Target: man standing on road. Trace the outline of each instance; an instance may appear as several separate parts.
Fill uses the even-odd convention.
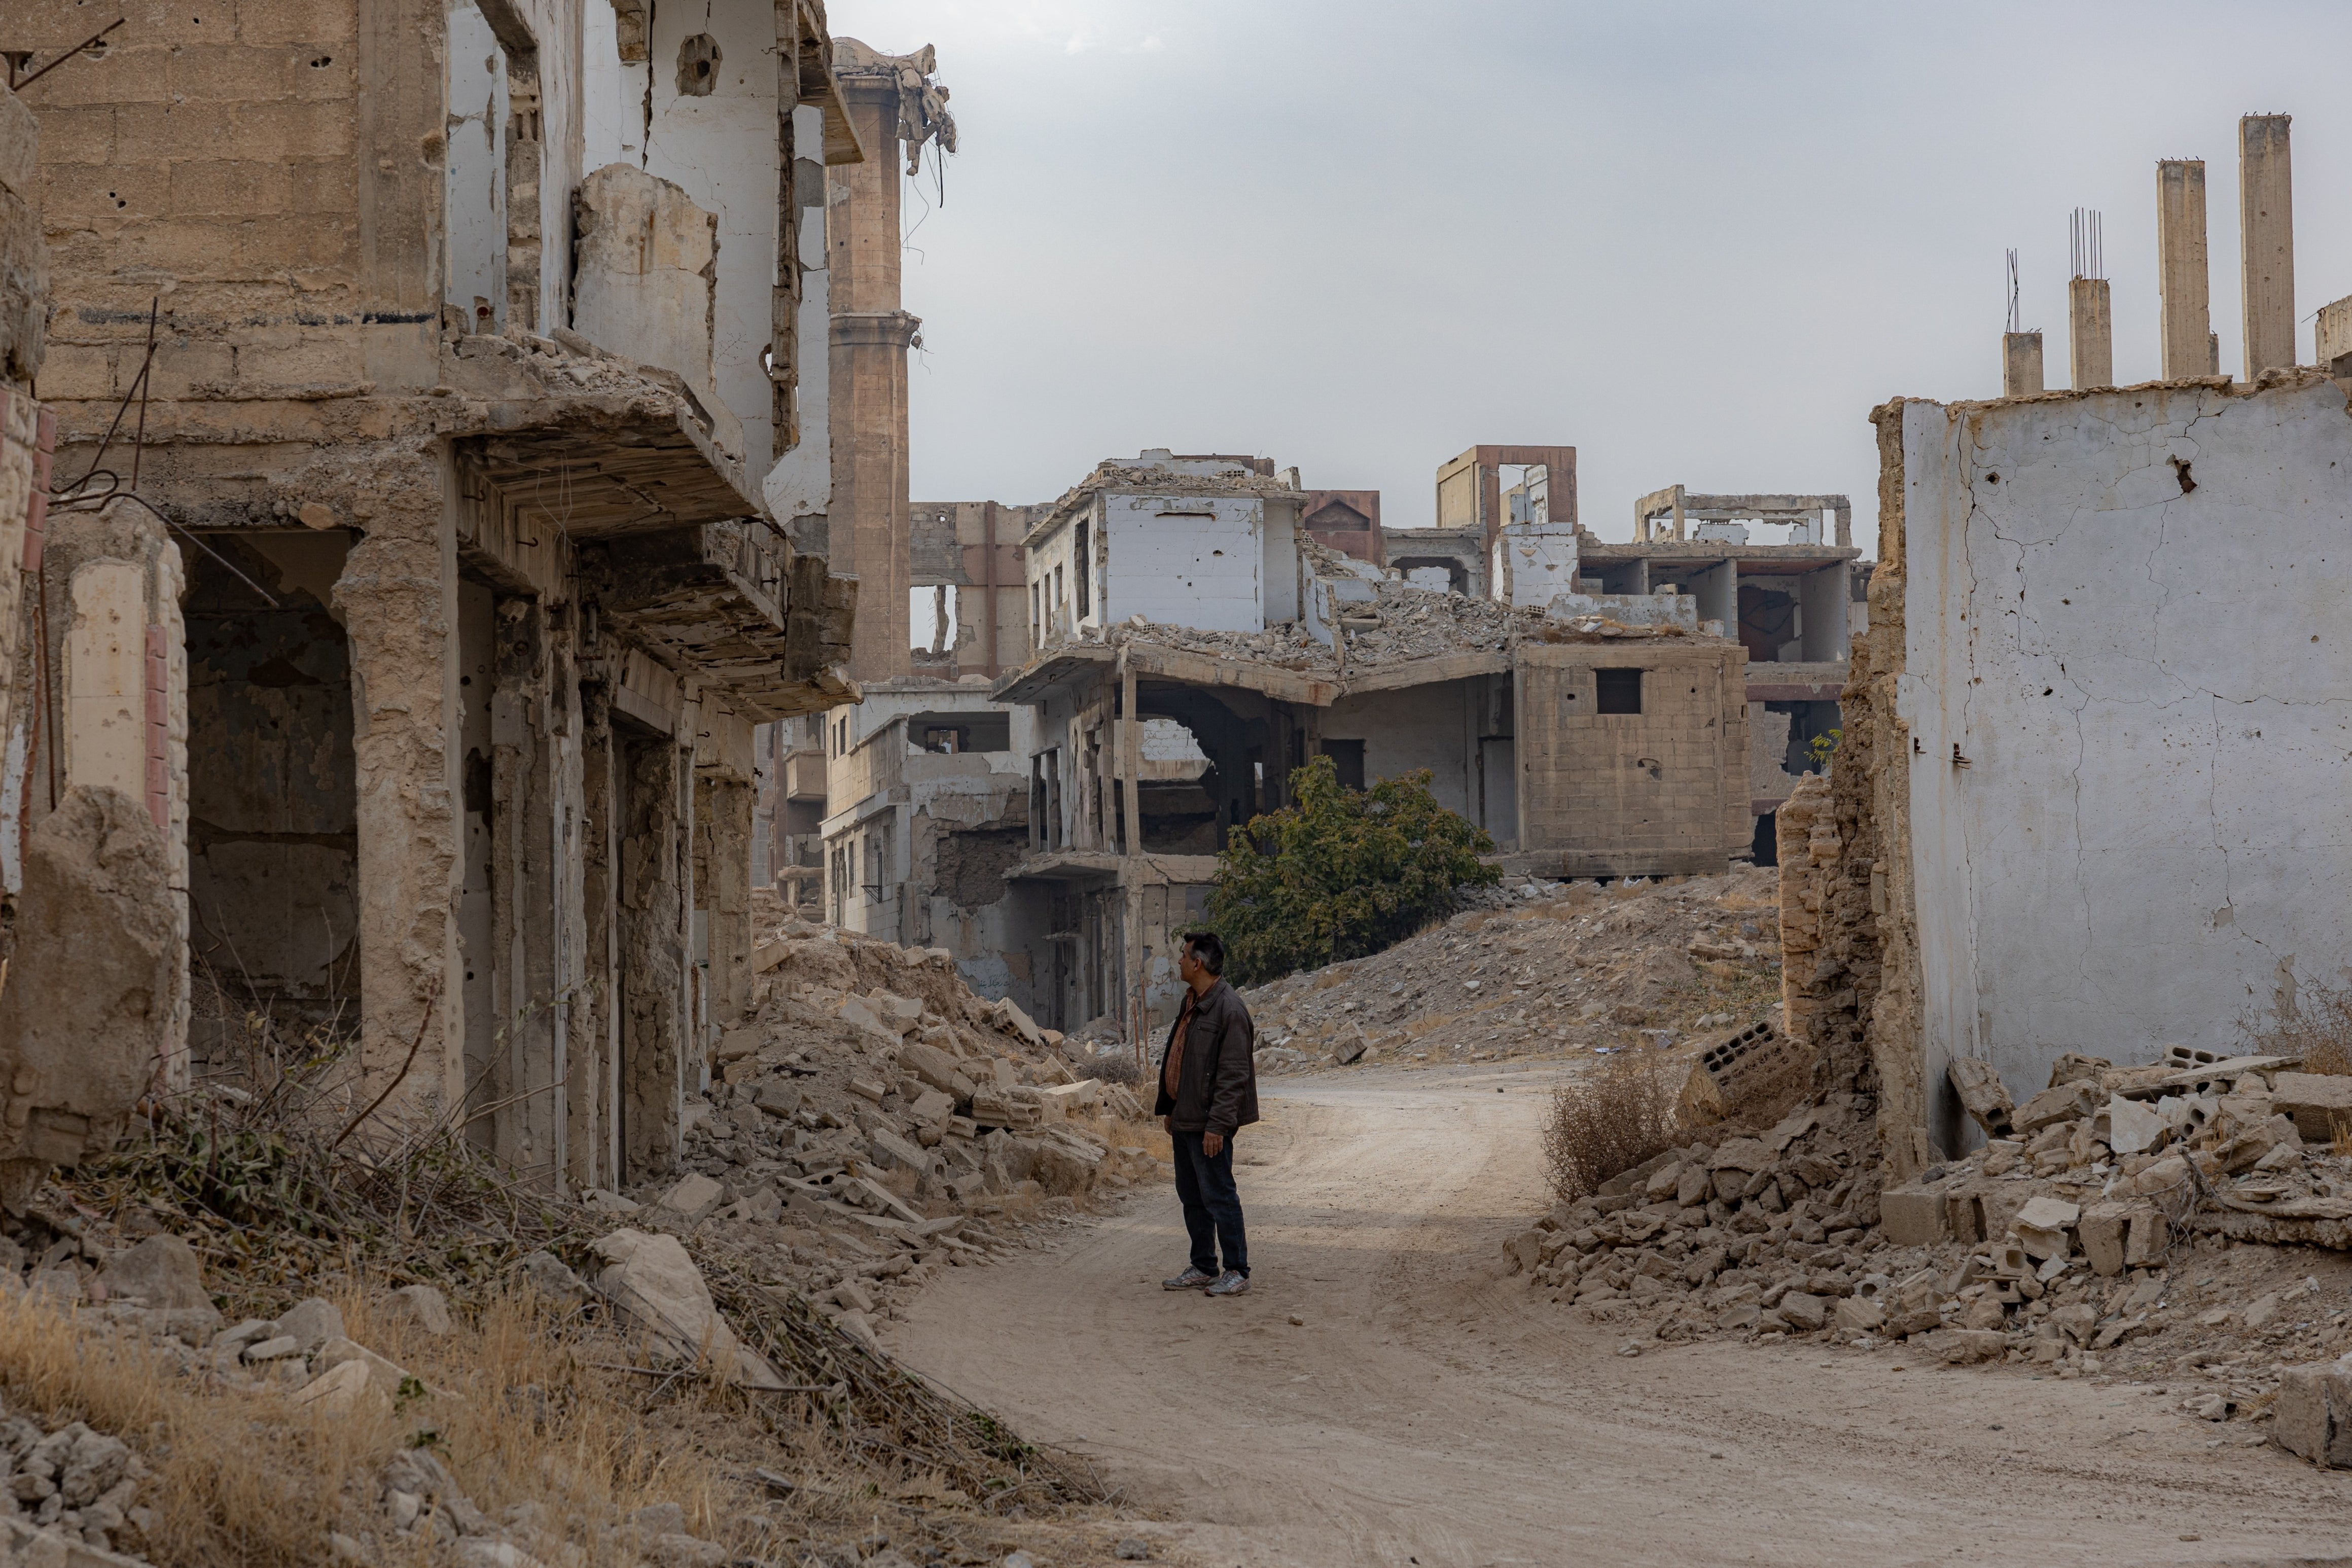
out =
[[[1254,1058],[1254,1026],[1244,1005],[1222,977],[1223,945],[1215,933],[1185,933],[1178,964],[1188,992],[1164,1048],[1155,1109],[1173,1142],[1174,1180],[1191,1244],[1191,1265],[1162,1286],[1171,1290],[1202,1289],[1212,1297],[1241,1295],[1249,1289],[1249,1269],[1242,1209],[1233,1172],[1234,1136],[1239,1127],[1258,1121]],[[1216,1267],[1222,1247],[1223,1268]]]

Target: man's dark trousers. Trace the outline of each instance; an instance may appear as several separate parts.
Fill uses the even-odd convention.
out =
[[[1222,1247],[1225,1268],[1247,1278],[1249,1272],[1243,1215],[1233,1171],[1235,1138],[1228,1133],[1220,1152],[1213,1157],[1204,1154],[1202,1131],[1173,1131],[1174,1180],[1191,1244],[1191,1266],[1205,1273],[1217,1273],[1218,1247]]]

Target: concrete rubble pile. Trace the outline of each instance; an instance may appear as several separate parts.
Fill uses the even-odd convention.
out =
[[[872,1321],[942,1268],[983,1260],[1006,1245],[1006,1205],[1118,1191],[1162,1167],[1097,1131],[1143,1119],[1146,1109],[1126,1087],[1076,1075],[1057,1032],[1039,1029],[1015,1004],[975,995],[943,950],[915,950],[789,919],[754,947],[754,1010],[744,1026],[723,1032],[709,1098],[688,1102],[684,1176],[644,1184],[631,1195],[592,1192],[586,1201],[633,1227],[675,1233],[740,1263],[754,1277],[803,1290],[870,1343]]]
[[[1449,654],[1505,651],[1517,638],[1553,642],[1685,636],[1679,626],[1625,625],[1605,615],[1554,616],[1543,606],[1513,606],[1496,600],[1417,586],[1385,574],[1370,583],[1374,598],[1349,604],[1336,625],[1337,644],[1321,641],[1303,622],[1284,622],[1259,631],[1221,631],[1135,618],[1104,630],[1082,626],[1079,637],[1115,647],[1130,641],[1250,661],[1304,674],[1339,679],[1349,669],[1396,664]],[[1298,550],[1310,570],[1355,578],[1373,570],[1302,537]]]
[[[1799,1108],[1760,1133],[1727,1122],[1603,1183],[1598,1192],[1573,1203],[1564,1202],[1504,1247],[1508,1265],[1560,1303],[1575,1303],[1594,1320],[1613,1323],[1647,1322],[1657,1338],[1678,1340],[1723,1333],[1801,1333],[1885,1325],[1871,1317],[1890,1287],[1878,1233],[1878,1181],[1867,1098],[1843,1092]]]
[[[1781,987],[1774,870],[1743,867],[1725,877],[1599,886],[1533,882],[1495,890],[1503,910],[1473,909],[1371,957],[1303,973],[1243,993],[1258,1026],[1260,1070],[1270,1075],[1339,1063],[1486,1059],[1528,1053],[1674,1045],[1694,1031],[1722,1027],[1776,999]]]
[[[2001,1363],[2065,1378],[2093,1375],[2137,1381],[2189,1417],[2275,1424],[2243,1431],[2322,1462],[2352,1465],[2352,1160],[2331,1152],[2336,1128],[2352,1123],[2352,1078],[2299,1072],[2292,1057],[2214,1057],[2173,1047],[2166,1059],[2131,1068],[2077,1055],[2060,1058],[2050,1087],[2018,1107],[1980,1063],[1955,1062],[1951,1079],[1991,1142],[1973,1154],[1881,1191],[1871,1096],[1821,1096],[1760,1133],[1727,1123],[1612,1179],[1589,1198],[1563,1205],[1505,1244],[1507,1267],[1598,1322],[1645,1326],[1655,1338],[1817,1336],[1866,1349],[1895,1346],[1949,1363]]]

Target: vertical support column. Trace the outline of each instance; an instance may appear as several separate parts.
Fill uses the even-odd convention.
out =
[[[2205,166],[2203,160],[2166,160],[2158,164],[2161,374],[2166,381],[2212,374],[2213,335],[2210,330]]]
[[[683,982],[687,965],[685,879],[681,874],[681,751],[672,737],[649,735],[626,740],[617,759],[625,792],[619,865],[622,1057],[619,1083],[625,1180],[635,1181],[672,1170],[681,1141],[680,1044],[684,1021]]]
[[[2003,397],[2018,397],[2039,394],[2044,390],[2042,333],[2036,331],[2004,332],[2002,344]]]
[[[549,615],[539,600],[513,596],[498,602],[492,727],[492,952],[496,1027],[503,1033],[503,1048],[493,1052],[490,1079],[475,1090],[475,1098],[491,1110],[492,1145],[499,1157],[535,1182],[557,1185],[565,1148],[562,1135],[563,1044],[559,952],[562,896]]]
[[[739,1022],[749,1010],[751,925],[748,850],[751,824],[751,786],[730,777],[716,777],[708,781],[698,803],[708,851],[703,860],[709,880],[702,894],[705,900],[712,1021],[720,1029]]]
[[[2247,115],[2240,121],[2240,175],[2244,355],[2244,378],[2251,382],[2267,369],[2294,367],[2296,362],[2289,115]]]
[[[1849,657],[1848,615],[1850,601],[1847,563],[1841,562],[1799,577],[1800,658],[1808,662],[1834,662]],[[1744,692],[1738,706],[1745,712]]]
[[[1123,647],[1119,657],[1116,741],[1120,805],[1124,821],[1118,847],[1123,853],[1119,879],[1124,896],[1123,942],[1115,1014],[1126,1022],[1130,1045],[1140,1043],[1148,1025],[1146,1000],[1148,975],[1142,914],[1143,848],[1139,810],[1140,733],[1136,678]]]
[[[354,1092],[367,1100],[391,1087],[418,1039],[425,1043],[377,1119],[391,1125],[407,1110],[454,1105],[462,1093],[462,978],[454,911],[459,875],[457,810],[462,795],[461,754],[455,739],[458,668],[455,646],[457,571],[454,526],[443,499],[455,490],[446,455],[412,469],[382,465],[362,538],[350,552],[331,595],[350,637],[353,693],[362,1085]]]
[[[580,1187],[618,1185],[617,1110],[620,976],[617,886],[619,766],[610,712],[609,688],[600,681],[581,686],[581,795],[578,822],[583,957],[569,1034],[567,1166],[572,1183]]]
[[[828,170],[832,195],[827,218],[829,330],[828,416],[833,455],[832,569],[859,578],[859,611],[852,629],[851,674],[866,681],[911,674],[910,632],[907,351],[920,322],[901,310],[901,182],[898,82],[893,78],[845,78],[840,86],[867,158]]]
[[[2077,277],[2071,279],[2069,289],[2070,364],[2071,386],[2077,391],[2113,386],[2112,323],[2109,284],[2105,278]]]

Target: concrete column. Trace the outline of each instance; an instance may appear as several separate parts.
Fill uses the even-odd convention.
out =
[[[534,598],[509,597],[498,602],[492,728],[491,958],[497,1043],[489,1055],[488,1080],[469,1087],[473,1106],[488,1110],[493,1148],[500,1159],[532,1181],[556,1185],[564,1151],[564,1098],[555,1088],[565,1077],[561,950],[565,875],[558,842],[560,809],[549,614]]]
[[[623,790],[619,888],[622,1048],[620,1094],[625,1180],[635,1181],[673,1169],[679,1145],[681,1038],[684,1023],[684,982],[688,963],[685,878],[681,876],[681,753],[672,736],[632,733],[617,758]]]
[[[730,777],[720,776],[703,779],[698,801],[698,832],[708,848],[701,860],[709,879],[700,890],[706,913],[711,1019],[719,1029],[739,1022],[749,1010],[751,935],[748,852],[752,823],[752,794],[751,784]]]
[[[2244,357],[2244,379],[2252,381],[2266,369],[2293,367],[2296,363],[2289,115],[2247,115],[2240,121],[2240,174]]]
[[[462,977],[455,914],[459,872],[457,807],[462,798],[461,752],[455,744],[459,666],[455,644],[457,578],[454,524],[442,498],[455,489],[442,464],[430,460],[407,469],[382,463],[362,538],[348,556],[331,595],[349,634],[353,689],[362,1092],[373,1097],[400,1073],[415,1041],[425,1044],[377,1120],[393,1126],[404,1110],[453,1105],[462,1094]]]
[[[1806,662],[1833,662],[1849,657],[1848,611],[1849,607],[1848,565],[1843,562],[1805,574],[1797,580],[1800,619],[1800,658]]]
[[[852,631],[851,675],[863,680],[911,674],[909,594],[911,577],[908,435],[907,351],[920,322],[901,310],[901,168],[897,82],[852,79],[841,85],[866,156],[865,162],[831,168],[827,231],[829,325],[828,412],[833,459],[833,496],[830,507],[832,571],[858,577],[858,612]]]
[[[610,711],[609,687],[599,681],[582,685],[581,804],[577,832],[580,847],[583,958],[569,1036],[567,1168],[572,1184],[579,1187],[616,1185],[619,1182],[618,1091],[620,965],[617,892],[619,762]]]
[[[2210,294],[2204,164],[2203,160],[2167,160],[2158,164],[2161,368],[2162,379],[2172,380],[2212,374],[2213,348],[2210,317]]]
[[[2106,279],[2079,277],[2070,280],[2070,359],[2071,384],[2076,391],[2113,386],[2112,325],[2109,286]]]
[[[2044,390],[2042,343],[2042,334],[2038,331],[2011,332],[2003,334],[2003,397],[2017,397],[2039,394]]]

